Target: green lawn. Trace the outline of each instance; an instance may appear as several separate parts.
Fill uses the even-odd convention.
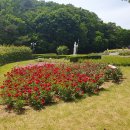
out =
[[[24,114],[20,115],[16,115],[15,113],[8,113],[4,110],[4,106],[0,105],[0,130],[105,130],[103,129],[110,130],[130,130],[130,77],[130,67],[120,67],[123,72],[125,80],[119,85],[114,84],[110,83],[105,84],[105,90],[101,92],[100,92],[99,96],[94,96],[83,99],[76,102],[71,102],[67,103],[61,102],[57,104],[49,106],[46,106],[46,108],[40,111],[37,111],[32,109],[28,107]],[[20,62],[8,64],[0,67],[0,77],[1,81],[4,79],[3,74],[10,70],[13,66],[19,65],[23,65],[31,63],[35,63],[35,61],[26,61],[24,62]]]

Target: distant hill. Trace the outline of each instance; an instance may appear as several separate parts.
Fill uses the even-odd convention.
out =
[[[30,42],[37,42],[36,49],[37,53],[46,53],[55,52],[57,47],[60,45],[65,45],[69,47],[70,53],[72,53],[73,47],[74,42],[79,40],[79,53],[98,52],[106,50],[107,48],[109,49],[127,47],[130,43],[130,30],[125,30],[118,26],[114,23],[105,23],[94,13],[87,10],[81,8],[77,8],[70,4],[67,5],[59,4],[53,2],[49,2],[33,0],[0,0],[0,44],[4,44],[25,45],[30,46]]]

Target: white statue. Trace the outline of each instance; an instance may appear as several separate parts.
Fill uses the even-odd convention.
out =
[[[76,55],[78,50],[78,44],[75,42],[74,44],[73,55]]]

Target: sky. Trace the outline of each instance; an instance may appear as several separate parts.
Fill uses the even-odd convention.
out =
[[[126,2],[127,1],[117,0],[45,0],[46,2],[51,1],[62,4],[72,4],[77,7],[81,7],[97,14],[99,18],[103,20],[106,24],[108,22],[112,22],[116,23],[117,26],[120,26],[125,29],[130,29],[130,3]]]

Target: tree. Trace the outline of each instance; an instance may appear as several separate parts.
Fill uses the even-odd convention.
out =
[[[68,54],[69,50],[68,47],[63,45],[64,46],[59,46],[57,49],[57,53],[60,55],[64,55]]]
[[[107,49],[108,47],[108,39],[105,39],[104,35],[105,34],[98,31],[96,31],[96,36],[94,42],[95,51],[101,52],[102,51]]]
[[[125,30],[118,26],[114,23],[103,23],[99,17],[94,13],[87,10],[81,8],[77,8],[70,4],[66,5],[61,5],[53,2],[49,2],[34,0],[0,0],[0,44],[8,44],[23,45],[30,46],[30,43],[37,42],[36,51],[38,53],[45,53],[56,52],[57,46],[62,46],[63,44],[69,48],[69,53],[73,53],[73,45],[76,40],[77,43],[79,38],[79,53],[87,53],[95,51],[95,52],[102,51],[107,48],[111,49],[112,48],[123,47],[128,45],[129,39],[129,30]]]

